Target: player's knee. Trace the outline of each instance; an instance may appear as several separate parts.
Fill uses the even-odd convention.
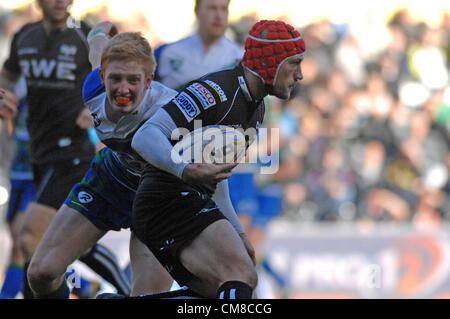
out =
[[[232,280],[236,280],[241,281],[247,284],[253,289],[257,286],[257,275],[256,270],[251,261],[246,258],[240,258],[233,261],[229,263],[224,270],[218,284],[219,286],[225,282]]]
[[[220,283],[217,288],[217,292],[216,296],[220,299],[251,299],[257,284],[257,274],[255,268],[246,266],[247,267],[241,267],[238,269],[240,272],[228,277],[228,278]]]
[[[238,270],[242,277],[242,281],[246,282],[253,290],[256,287],[257,283],[257,273],[254,265],[250,258],[246,255],[240,257],[240,262],[236,264],[238,265]]]
[[[37,259],[33,259],[30,264],[28,269],[27,276],[28,281],[31,287],[34,291],[39,292],[42,286],[46,286],[47,285],[59,277],[58,272],[52,266],[45,263],[45,261]]]
[[[254,266],[252,265],[247,265],[243,273],[244,280],[243,281],[247,283],[252,289],[255,289],[257,284],[258,278],[256,270]]]

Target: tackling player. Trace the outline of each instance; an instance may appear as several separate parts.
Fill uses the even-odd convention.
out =
[[[132,136],[142,122],[148,119],[160,106],[165,104],[175,95],[174,91],[152,80],[156,64],[151,47],[139,33],[122,33],[112,38],[106,45],[103,51],[96,51],[102,60],[94,59],[95,52],[90,52],[91,60],[101,64],[101,69],[93,62],[94,71],[87,78],[82,92],[86,104],[89,108],[97,134],[106,147],[98,152],[83,179],[73,187],[69,195],[59,210],[40,243],[31,263],[28,276],[31,287],[38,297],[51,295],[55,297],[63,297],[67,288],[64,278],[66,268],[99,240],[108,231],[132,227],[131,206],[142,166],[138,158],[134,156],[130,146]],[[130,254],[132,269],[132,295],[147,292],[157,292],[168,289],[172,281],[165,270],[155,261],[153,270],[145,261],[154,257],[132,233],[130,241]],[[104,23],[91,30],[92,43],[98,42],[116,32],[111,24]],[[146,272],[140,271],[145,266]]]

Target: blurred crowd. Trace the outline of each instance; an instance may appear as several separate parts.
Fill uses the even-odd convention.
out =
[[[282,194],[282,211],[279,216],[292,220],[317,221],[410,221],[421,227],[439,226],[440,222],[450,218],[450,158],[449,154],[450,108],[450,12],[443,13],[441,22],[437,27],[415,20],[407,9],[401,9],[386,23],[367,21],[365,26],[336,25],[325,19],[303,26],[282,18],[299,29],[307,44],[307,52],[302,65],[304,78],[290,100],[284,102],[275,98],[268,99],[265,126],[280,129],[280,168],[276,174],[256,176],[261,187],[273,184],[280,186]],[[11,34],[27,21],[37,20],[31,7],[5,15],[1,17],[0,56],[2,62]],[[252,24],[260,18],[255,13],[231,23],[227,35],[243,46],[243,40]],[[143,16],[128,23],[117,22],[123,31],[140,30],[151,37],[153,47],[165,41],[153,34],[147,20]],[[90,14],[86,18],[91,25],[100,20],[109,20],[107,7]]]
[[[329,21],[323,20],[301,28],[307,47],[307,53],[302,65],[304,78],[295,95],[288,101],[271,100],[266,125],[280,129],[280,170],[274,175],[261,176],[261,183],[281,183],[283,190],[283,216],[287,218],[316,221],[410,221],[419,227],[438,227],[441,221],[450,218],[449,140],[450,124],[450,12],[444,13],[439,26],[433,26],[414,20],[406,8],[395,13],[388,22],[382,25],[368,25],[356,29],[343,25],[334,25]]]

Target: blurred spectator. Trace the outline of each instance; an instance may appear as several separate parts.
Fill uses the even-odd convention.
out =
[[[420,40],[412,45],[411,46],[408,51],[409,61],[409,66],[412,73],[423,85],[430,89],[438,89],[442,88],[448,84],[449,77],[447,56],[444,47],[444,33],[442,29],[425,26],[420,35]]]
[[[351,85],[357,87],[364,85],[366,74],[365,65],[359,45],[355,36],[350,32],[348,32],[343,36],[342,41],[340,41],[335,52],[335,57],[337,66],[342,69]],[[305,41],[307,42],[309,46],[309,42]]]

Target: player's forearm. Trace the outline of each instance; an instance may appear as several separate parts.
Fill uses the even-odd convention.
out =
[[[184,169],[188,163],[181,158],[176,152],[172,152],[173,147],[169,141],[169,137],[164,133],[160,127],[148,121],[135,133],[132,142],[132,147],[141,157],[154,166],[162,170],[181,178]]]
[[[103,21],[95,25],[89,33],[88,35],[89,53],[89,60],[91,64],[93,70],[98,67],[101,63],[101,57],[103,50],[111,37],[118,33],[117,26],[111,22],[107,21]]]
[[[106,37],[100,37],[98,36],[89,41],[89,60],[91,64],[93,70],[100,66],[101,62],[101,58],[104,47],[105,47],[109,40],[109,38],[105,36]]]

